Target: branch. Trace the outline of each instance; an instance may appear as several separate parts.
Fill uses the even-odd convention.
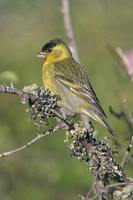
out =
[[[12,86],[0,85],[0,93],[4,93],[13,94],[19,96],[25,95],[24,94],[24,92],[23,91],[16,88],[13,87],[15,86]]]
[[[122,102],[122,107],[123,111],[119,112],[114,111],[112,107],[110,105],[109,109],[112,115],[113,115],[117,118],[119,119],[124,116],[125,117],[125,121],[129,128],[132,135],[127,148],[125,152],[125,154],[122,161],[121,166],[123,168],[124,168],[128,161],[130,154],[133,144],[133,116],[129,109],[128,104],[125,98]]]
[[[58,129],[54,128],[56,129],[53,129],[44,133],[40,134],[39,134],[34,138],[22,146],[19,147],[10,151],[6,152],[0,153],[0,159],[2,157],[6,157],[10,155],[18,152],[23,150],[27,148],[38,141],[38,140],[42,139],[42,138],[47,136],[52,133],[53,133]]]
[[[116,61],[120,67],[120,68],[122,71],[123,73],[124,71],[123,75],[126,76],[124,75],[128,76],[129,79],[132,83],[133,81],[133,64],[132,60],[133,56],[133,50],[131,49],[129,49],[125,51],[125,50],[123,51],[120,47],[116,48],[115,49],[112,45],[108,44],[107,43],[107,48],[110,53],[112,56]]]
[[[80,61],[80,60],[77,46],[74,32],[72,24],[71,16],[70,11],[70,1],[68,0],[61,0],[62,5],[61,7],[61,11],[63,16],[65,31],[68,41],[69,46],[72,51],[74,57],[79,63]]]
[[[38,123],[38,127],[43,127],[46,122],[49,125],[50,118],[58,118],[62,124],[61,127],[66,133],[66,140],[68,143],[69,148],[71,152],[71,155],[75,157],[87,165],[94,177],[94,181],[92,189],[84,199],[86,200],[93,199],[94,196],[88,197],[88,195],[98,195],[97,197],[100,199],[107,199],[106,197],[108,196],[107,191],[111,184],[119,184],[119,187],[128,181],[127,177],[119,163],[116,162],[114,158],[111,150],[106,140],[104,139],[100,140],[96,138],[94,134],[94,130],[90,126],[89,130],[84,129],[82,123],[79,122],[74,124],[69,122],[61,113],[57,103],[58,97],[54,95],[49,91],[37,86],[35,87],[30,86],[21,90],[19,90],[13,87],[6,86],[0,85],[0,92],[3,93],[14,94],[21,97],[22,103],[29,107],[29,111],[32,120],[36,123]],[[44,133],[38,135],[26,144],[11,151],[0,154],[0,157],[4,157],[20,151],[30,146],[36,142],[40,139],[56,131],[59,127],[58,122],[55,122],[55,128],[50,129]],[[68,127],[67,132],[63,125],[64,123]],[[123,189],[121,188],[118,190],[120,191]]]
[[[29,106],[29,111],[32,119],[39,128],[46,122],[47,123],[48,118],[52,116],[54,117],[55,116],[56,118],[61,120],[61,122],[65,124],[68,130],[73,128],[73,124],[67,121],[67,119],[63,117],[57,108],[58,107],[56,103],[58,98],[54,95],[52,95],[50,91],[46,91],[42,88],[40,88],[36,85],[34,84],[30,86],[25,86],[23,90],[20,90],[16,88],[13,86],[0,85],[0,93],[3,93],[12,94],[20,97],[21,103],[25,104]],[[58,128],[59,130],[59,126],[57,123],[57,125],[53,127],[53,128],[41,134],[39,134],[34,138],[30,141],[22,146],[7,152],[2,153],[0,154],[0,158],[3,157],[5,157],[15,153],[23,150],[35,143],[42,138],[48,135],[57,131]]]
[[[90,199],[89,197],[86,199],[83,200],[94,200],[98,198],[100,196],[102,195],[100,194],[107,194],[111,188],[114,189],[112,188],[116,189],[114,188],[124,186],[126,187],[131,186],[133,185],[133,181],[128,181],[130,182],[126,182],[120,183],[112,184],[99,193],[98,193],[92,197]],[[125,198],[127,199],[128,198],[130,200],[130,196],[130,194],[126,194],[126,192],[124,190],[126,189],[124,188],[123,187],[123,192],[121,192],[117,190],[114,190],[114,193],[118,192],[119,192],[120,195],[118,199],[122,199],[120,198],[123,197],[123,193],[124,191],[124,194],[129,195],[129,197]],[[113,196],[113,198],[117,200],[117,195],[116,197],[116,199],[114,195],[116,195],[115,193]]]
[[[94,177],[94,182],[92,187],[89,193],[83,198],[84,200],[93,199],[91,195],[92,193],[100,195],[100,199],[102,197],[103,199],[109,194],[101,192],[102,191],[106,191],[106,188],[109,187],[112,182],[115,183],[122,183],[127,182],[127,178],[123,171],[123,170],[119,164],[114,159],[110,148],[106,140],[102,139],[101,141],[97,139],[91,131],[86,131],[81,125],[77,124],[75,124],[75,129],[68,132],[66,141],[68,141],[70,150],[71,151],[71,155],[76,157],[78,159],[84,163],[86,163],[89,169],[93,175]]]

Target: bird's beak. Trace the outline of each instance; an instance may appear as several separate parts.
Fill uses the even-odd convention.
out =
[[[46,57],[46,53],[41,51],[42,52],[39,52],[36,56],[36,57],[41,58],[45,58]]]

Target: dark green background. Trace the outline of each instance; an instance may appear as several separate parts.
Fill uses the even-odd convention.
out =
[[[123,74],[116,60],[111,56],[106,47],[108,43],[115,47],[129,48],[133,48],[133,0],[71,0],[71,7],[72,19],[82,64],[87,72],[99,98],[106,112],[111,125],[115,128],[119,135],[118,151],[120,154],[118,159],[121,160],[130,135],[127,126],[123,120],[119,121],[110,114],[108,108],[111,104],[116,110],[120,110],[120,99],[125,97],[129,103],[129,107],[133,112],[133,86]],[[70,157],[69,150],[64,142],[65,136],[61,132],[42,140],[24,151],[6,158],[0,159],[0,200],[49,200],[53,199],[64,200],[74,200],[79,199],[78,195],[87,191],[91,184],[91,177],[86,166],[79,161]],[[42,84],[41,75],[42,61],[36,58],[36,54],[45,42],[52,38],[59,37],[66,41],[66,39],[62,17],[60,12],[61,8],[61,0],[0,0],[0,75],[2,78],[2,73],[7,70],[17,74],[19,80],[16,84],[16,87],[22,87],[33,83]],[[25,107],[19,103],[18,98],[10,95],[0,94],[0,152],[7,151],[25,143],[36,135],[36,130],[33,124],[29,119],[29,115],[25,111]],[[106,130],[100,126],[96,124],[99,135],[109,136]],[[132,161],[130,160],[126,168],[126,172],[130,177],[132,174]],[[0,79],[2,83],[10,83],[5,77]]]

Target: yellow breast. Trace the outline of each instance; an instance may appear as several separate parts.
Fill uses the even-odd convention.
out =
[[[59,95],[58,92],[57,83],[55,82],[54,75],[54,64],[49,65],[45,65],[44,63],[42,73],[42,77],[44,85],[44,88],[47,89],[48,89],[52,92],[57,95]]]

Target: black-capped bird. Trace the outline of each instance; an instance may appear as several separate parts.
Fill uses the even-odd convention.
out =
[[[103,109],[100,104],[95,92],[91,85],[89,80],[83,70],[80,64],[74,59],[70,50],[66,44],[62,40],[58,39],[53,39],[47,43],[42,47],[41,52],[36,56],[44,59],[44,61],[42,73],[42,77],[44,84],[45,89],[48,89],[55,94],[60,96],[61,100],[59,102],[59,106],[61,107],[61,111],[65,114],[80,114],[85,128],[88,129],[89,127],[89,123],[90,119],[95,120],[101,124],[113,135],[115,135],[115,131],[111,128],[107,122],[106,115]]]

